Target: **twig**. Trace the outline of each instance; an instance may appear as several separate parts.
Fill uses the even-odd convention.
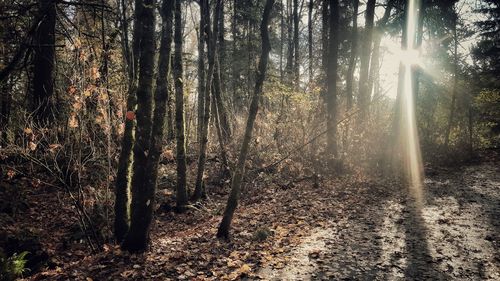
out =
[[[269,170],[271,168],[276,166],[294,154],[300,151],[305,147],[312,143],[319,138],[324,135],[330,130],[326,129],[308,141],[298,146],[293,149],[283,157],[281,158],[277,161],[271,164],[261,168],[255,170],[253,171],[258,173]],[[346,116],[336,123],[337,126],[360,112],[360,108],[351,113]],[[385,96],[384,94],[383,94],[372,100],[370,104],[371,104]]]

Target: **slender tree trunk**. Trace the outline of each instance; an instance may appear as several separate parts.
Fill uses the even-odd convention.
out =
[[[199,27],[198,50],[198,110],[197,137],[198,143],[201,143],[202,132],[204,116],[205,104],[205,98],[204,96],[206,91],[205,70],[205,44],[207,41],[208,32],[207,34],[207,28],[209,29],[208,23],[208,19],[206,19],[207,11],[209,11],[208,2],[209,1],[201,0],[199,1],[200,7],[200,22]]]
[[[448,123],[445,134],[445,148],[448,149],[449,145],[449,139],[451,130],[453,126],[453,121],[455,113],[455,106],[457,94],[458,74],[458,50],[457,25],[456,21],[455,19],[455,24],[453,28],[454,44],[454,72],[452,92],[452,98],[451,103],[450,114],[448,119]]]
[[[217,59],[215,63],[214,78],[214,94],[215,100],[217,104],[217,109],[221,126],[222,134],[224,141],[226,141],[230,138],[231,134],[231,129],[226,108],[224,104],[223,96],[224,90],[223,92],[222,86],[220,70],[220,63]]]
[[[231,25],[232,35],[232,59],[235,60],[237,55],[237,43],[238,39],[237,32],[237,20],[236,20],[238,12],[237,5],[237,1],[232,1],[233,8],[232,27]],[[238,69],[236,64],[232,62],[231,67],[232,74],[231,77],[232,89],[233,107],[236,108],[240,105],[240,98],[237,91],[237,86],[239,79]]]
[[[359,119],[360,123],[365,122],[369,112],[369,106],[370,94],[368,91],[369,67],[370,61],[370,57],[372,42],[372,36],[374,17],[375,4],[376,0],[368,0],[365,15],[365,23],[364,34],[362,42],[360,60],[359,90],[359,106],[360,110]]]
[[[53,0],[39,0],[39,8],[43,15],[42,19],[37,28],[35,34],[34,60],[33,91],[32,110],[34,114],[36,121],[46,125],[54,115],[53,108],[54,77],[55,55],[55,36],[56,14],[56,2]]]
[[[281,0],[280,3],[280,52],[279,50],[280,58],[280,65],[279,63],[280,71],[280,82],[283,83],[284,81],[284,72],[283,63],[284,51],[285,33],[285,13],[284,0]]]
[[[229,232],[232,219],[237,206],[240,193],[241,185],[244,173],[244,167],[246,158],[250,144],[254,124],[258,110],[258,104],[262,94],[262,88],[266,73],[269,54],[271,48],[268,31],[268,24],[274,0],[267,0],[265,5],[263,17],[261,25],[262,51],[258,69],[256,73],[256,81],[254,93],[251,103],[242,145],[239,155],[238,160],[232,180],[231,186],[231,190],[226,207],[223,218],[218,228],[217,237],[224,239],[229,239]]]
[[[353,106],[353,94],[354,74],[356,67],[357,60],[358,54],[357,50],[358,48],[358,30],[357,21],[359,4],[359,0],[355,0],[351,2],[353,6],[352,24],[352,28],[350,42],[350,52],[349,61],[346,80],[346,97],[347,111],[350,112]],[[343,140],[344,151],[347,151],[349,146],[348,141],[349,138],[350,124],[348,119],[346,122],[346,128],[344,133]]]
[[[311,0],[309,1],[308,10],[308,48],[309,68],[309,85],[312,85],[313,77],[313,66],[314,62],[313,55],[313,27],[312,18],[313,12],[314,2],[315,1]]]
[[[293,29],[292,5],[291,2],[292,0],[287,0],[286,3],[286,12],[287,19],[286,17],[287,25],[287,58],[285,68],[285,73],[286,79],[285,79],[288,85],[292,84],[293,69],[294,55]]]
[[[146,250],[148,243],[149,226],[152,218],[152,200],[148,184],[148,172],[147,167],[150,150],[150,142],[152,127],[152,107],[154,67],[154,55],[156,47],[156,41],[154,37],[155,31],[155,25],[154,0],[143,0],[141,4],[143,5],[140,17],[138,19],[138,24],[142,26],[142,34],[140,43],[139,62],[139,75],[137,93],[137,109],[136,114],[137,124],[136,141],[133,148],[134,161],[131,188],[132,193],[130,227],[128,232],[122,244],[122,248],[130,252],[142,252]]]
[[[299,54],[300,56],[299,43],[299,16],[298,7],[299,5],[298,0],[293,0],[293,30],[294,28],[293,37],[294,61],[293,66],[294,78],[293,76],[294,81],[293,83],[296,90],[299,88],[300,84],[300,59]]]
[[[350,41],[350,53],[348,69],[346,80],[346,87],[347,109],[349,111],[352,109],[353,101],[353,93],[354,73],[356,66],[357,58],[358,38],[358,34],[357,17],[358,13],[359,1],[355,0],[356,1],[352,1],[353,7],[353,24]]]
[[[131,163],[132,163],[135,126],[135,112],[137,101],[136,91],[137,89],[137,69],[139,56],[140,44],[142,32],[142,26],[139,22],[139,17],[142,13],[142,0],[135,0],[134,24],[132,50],[129,54],[130,58],[128,68],[128,76],[127,111],[125,122],[124,134],[122,140],[122,146],[119,158],[118,166],[115,185],[115,219],[114,223],[115,233],[115,241],[121,243],[129,229],[129,200]]]
[[[184,211],[188,198],[186,186],[187,184],[187,171],[185,137],[184,104],[183,79],[182,50],[183,52],[182,33],[182,22],[181,0],[175,0],[175,11],[174,16],[175,20],[174,31],[174,41],[175,45],[174,62],[173,74],[175,89],[175,118],[176,140],[177,179],[176,190],[176,209],[180,212]]]
[[[321,34],[322,50],[321,67],[322,65],[322,85],[323,83],[322,92],[322,96],[326,99],[326,86],[327,80],[326,76],[328,65],[328,50],[329,44],[328,40],[329,28],[329,0],[323,0],[322,5],[322,30]]]
[[[216,47],[215,40],[218,35],[218,26],[217,22],[220,12],[221,0],[217,0],[217,2],[213,24],[213,35],[209,27],[207,34],[208,56],[208,61],[209,67],[207,75],[205,90],[205,104],[204,117],[202,131],[198,164],[198,169],[194,194],[193,195],[193,200],[198,200],[202,197],[204,185],[203,178],[205,168],[207,144],[208,144],[208,131],[210,115],[210,94],[214,73],[215,61]],[[205,16],[209,22],[209,11],[207,8]],[[208,8],[208,0],[206,4]]]
[[[214,94],[212,96],[213,112],[214,122],[216,127],[216,131],[219,142],[219,146],[221,153],[222,163],[223,167],[222,169],[224,174],[226,174],[229,168],[225,146],[225,140],[226,140],[224,136],[220,118],[220,112],[219,108],[220,104],[217,97],[215,93],[219,93],[220,97],[220,83],[215,83],[214,81],[213,86],[213,90]],[[219,76],[219,73],[214,73],[215,77]],[[217,78],[213,80],[218,80]]]
[[[386,6],[383,17],[379,20],[376,27],[373,32],[373,49],[370,66],[370,72],[368,84],[368,92],[371,93],[375,89],[375,94],[379,92],[378,87],[375,87],[378,82],[380,77],[379,78],[380,64],[380,48],[381,40],[384,34],[384,30],[388,21],[394,4],[394,0],[389,0]]]
[[[326,99],[327,103],[327,149],[330,159],[335,159],[338,157],[337,140],[337,65],[339,41],[338,39],[339,33],[339,0],[330,0],[330,12],[329,35],[329,46],[327,74],[327,95]]]
[[[221,88],[221,92],[226,93],[227,73],[227,64],[226,60],[227,56],[226,52],[225,31],[225,17],[224,0],[220,6],[220,14],[218,20],[219,29],[218,40],[218,51],[219,71],[220,79],[219,77]]]
[[[11,95],[12,86],[11,79],[7,79],[4,83],[0,83],[2,92],[1,95],[1,101],[0,124],[0,130],[1,134],[0,139],[0,146],[4,146],[7,145],[8,139],[7,130],[10,119],[10,115],[12,102],[12,93]]]

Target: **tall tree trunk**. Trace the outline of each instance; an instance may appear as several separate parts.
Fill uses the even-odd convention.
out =
[[[373,35],[373,48],[370,66],[370,72],[368,84],[368,92],[372,93],[373,90],[376,96],[379,91],[378,87],[377,87],[379,79],[380,63],[380,48],[381,40],[384,34],[386,25],[388,21],[394,4],[394,0],[389,0],[386,6],[383,17],[377,22],[377,26],[374,28]]]
[[[329,58],[328,48],[329,20],[329,0],[322,0],[322,29],[321,33],[322,53],[321,61],[322,71],[322,85],[323,83],[322,92],[322,96],[326,99],[326,86],[327,80],[326,76],[328,65],[328,56]]]
[[[35,34],[33,81],[33,93],[32,108],[36,121],[46,125],[53,116],[53,108],[54,76],[55,54],[55,36],[56,14],[56,2],[53,0],[39,0],[39,8],[43,16],[39,24]]]
[[[359,104],[360,112],[358,120],[360,125],[365,121],[367,116],[369,112],[369,106],[370,94],[372,94],[368,92],[369,66],[370,62],[370,57],[372,42],[372,35],[374,19],[375,0],[368,0],[365,15],[365,23],[364,34],[362,42],[360,60],[359,90]]]
[[[222,86],[220,70],[220,63],[217,59],[215,63],[214,78],[214,94],[215,100],[217,104],[217,109],[221,126],[222,135],[224,140],[226,141],[230,138],[231,134],[231,129],[225,104],[224,105],[223,94],[224,92]]]
[[[280,60],[279,66],[280,72],[280,82],[283,83],[284,81],[284,69],[283,64],[284,50],[285,36],[285,13],[284,0],[280,0],[280,50],[279,48]]]
[[[218,40],[218,54],[219,68],[220,78],[219,78],[221,86],[221,92],[226,93],[227,73],[227,64],[226,60],[227,54],[226,55],[225,28],[225,17],[224,2],[222,2],[220,6],[220,12],[218,20],[219,29]]]
[[[218,238],[229,239],[229,232],[232,219],[237,206],[240,193],[242,178],[243,180],[245,162],[249,148],[254,124],[258,110],[258,104],[262,94],[262,88],[266,73],[269,54],[271,48],[268,31],[268,24],[274,0],[267,0],[265,6],[261,25],[262,51],[258,69],[256,73],[256,81],[255,88],[251,103],[242,145],[239,155],[238,160],[232,180],[231,186],[231,190],[223,217],[218,229],[217,236]]]
[[[313,31],[312,18],[313,12],[314,2],[315,1],[311,0],[309,1],[308,10],[308,48],[309,68],[309,83],[310,87],[312,85],[313,77],[313,66],[314,62],[313,57]]]
[[[182,22],[181,0],[175,0],[175,10],[174,41],[175,45],[174,62],[173,74],[175,89],[175,118],[176,140],[177,179],[176,190],[176,209],[180,212],[184,211],[188,198],[186,184],[187,186],[187,170],[186,155],[185,132],[184,109],[183,76],[182,53],[183,49],[182,36]]]
[[[293,0],[293,24],[294,34],[293,32],[294,58],[293,68],[294,78],[293,76],[294,81],[293,83],[296,90],[299,88],[300,84],[300,61],[299,54],[300,56],[299,43],[299,16],[298,7],[299,5],[298,0]]]
[[[329,39],[327,77],[327,95],[326,99],[327,103],[327,150],[330,159],[335,159],[338,157],[337,142],[337,70],[337,65],[339,41],[338,39],[339,33],[339,0],[330,0]]]
[[[7,133],[8,125],[10,120],[10,116],[12,101],[12,93],[11,95],[12,86],[11,79],[7,79],[4,83],[0,83],[0,89],[2,90],[1,97],[0,125],[0,130],[1,134],[0,137],[0,146],[6,146],[8,141],[8,137]]]
[[[236,1],[232,1],[233,8],[232,23],[231,29],[232,31],[232,60],[236,59],[238,35],[237,37],[237,17],[238,11]],[[240,98],[237,91],[237,86],[239,79],[238,69],[236,64],[232,62],[231,67],[231,73],[232,71],[231,79],[232,91],[233,107],[235,108],[240,105]]]
[[[452,97],[450,110],[450,114],[448,120],[448,122],[445,134],[445,148],[447,149],[449,145],[449,139],[451,130],[453,126],[453,121],[455,113],[455,106],[457,94],[458,74],[458,49],[457,26],[457,22],[455,18],[455,23],[453,28],[454,44],[454,74],[453,78]]]
[[[208,56],[208,61],[209,67],[206,79],[205,94],[204,93],[205,101],[205,105],[201,139],[199,156],[198,161],[198,167],[195,189],[193,196],[193,200],[198,200],[202,197],[204,185],[203,178],[205,168],[207,144],[208,144],[208,131],[210,115],[210,94],[214,73],[215,62],[216,46],[215,42],[218,35],[218,27],[217,20],[219,16],[221,3],[217,0],[215,15],[213,21],[213,34],[209,27],[207,34]],[[209,22],[209,11],[207,8],[205,16]],[[207,0],[206,4],[208,8],[208,0]]]
[[[137,122],[136,141],[133,148],[134,159],[131,186],[132,193],[130,227],[128,232],[122,244],[122,248],[131,252],[141,252],[146,250],[148,242],[149,227],[152,217],[152,198],[147,184],[149,175],[147,170],[148,156],[150,152],[150,142],[152,127],[152,107],[154,67],[154,55],[156,48],[156,41],[154,37],[155,31],[155,0],[143,0],[141,4],[143,5],[140,17],[138,19],[138,24],[142,26],[142,34],[140,43],[139,62],[139,75],[137,91],[137,107],[136,116]]]
[[[351,2],[353,6],[352,24],[352,28],[350,40],[350,52],[349,61],[346,80],[346,95],[347,111],[350,112],[353,106],[353,94],[354,74],[356,66],[358,54],[357,50],[358,48],[358,31],[357,20],[358,16],[359,0],[355,0]],[[343,140],[344,151],[347,151],[349,146],[348,141],[349,137],[350,125],[349,120],[346,120],[346,128],[344,133]]]
[[[205,45],[207,41],[207,35],[208,37],[207,29],[209,29],[208,23],[209,25],[208,19],[206,19],[207,11],[209,11],[208,1],[202,0],[199,1],[200,7],[200,20],[199,27],[198,50],[198,107],[197,130],[197,137],[198,143],[201,143],[203,123],[204,118],[205,102],[205,98],[204,96],[206,91],[205,70]]]
[[[357,58],[358,38],[358,34],[357,17],[358,13],[359,1],[357,0],[352,1],[353,9],[353,20],[352,25],[353,23],[350,41],[350,55],[349,59],[348,70],[346,80],[346,90],[347,106],[347,110],[350,111],[352,107],[353,103],[353,92],[354,74],[356,66]]]
[[[135,118],[135,111],[137,103],[137,98],[136,94],[137,86],[137,69],[139,58],[140,44],[142,33],[142,26],[139,22],[139,18],[142,13],[142,0],[135,0],[134,24],[132,49],[129,55],[128,75],[127,112],[125,122],[124,134],[122,140],[122,146],[119,159],[115,184],[115,204],[114,208],[115,212],[114,231],[115,240],[120,243],[128,232],[129,224],[129,204],[130,176],[133,153],[132,149],[134,144]],[[121,40],[127,40],[126,37]]]
[[[213,90],[214,94],[212,96],[213,113],[214,121],[216,127],[216,131],[219,142],[219,146],[221,153],[222,164],[223,168],[222,167],[223,174],[226,174],[229,168],[228,163],[227,156],[225,148],[225,142],[226,138],[224,136],[223,129],[221,124],[220,111],[219,106],[220,108],[221,104],[218,100],[218,95],[220,98],[221,87],[220,83],[216,83],[215,80],[220,80],[215,78],[219,76],[219,73],[214,73],[215,77],[214,76]],[[216,61],[216,66],[218,63]]]
[[[292,5],[291,2],[292,0],[287,0],[286,3],[286,13],[287,19],[286,17],[287,25],[287,58],[285,68],[285,75],[286,79],[285,79],[288,85],[292,84],[293,69],[294,55],[293,29]]]

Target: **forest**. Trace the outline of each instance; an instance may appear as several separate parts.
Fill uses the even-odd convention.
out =
[[[0,281],[26,280],[500,280],[500,2],[494,0],[24,0],[0,0]]]

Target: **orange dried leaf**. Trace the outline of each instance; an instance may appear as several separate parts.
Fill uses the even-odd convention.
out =
[[[32,151],[36,150],[37,146],[37,144],[33,142],[30,141],[28,145],[29,145],[29,149]]]

